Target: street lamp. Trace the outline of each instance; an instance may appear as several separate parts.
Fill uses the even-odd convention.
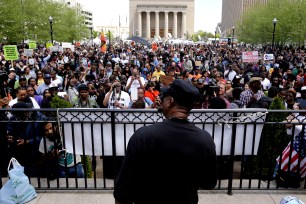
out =
[[[231,46],[233,49],[233,43],[234,45],[233,41],[234,43],[234,37],[235,27],[233,25],[232,30],[232,39]]]
[[[49,18],[50,26],[50,30],[51,40],[52,46],[53,44],[53,32],[52,25],[53,19],[51,15]]]
[[[275,17],[273,20],[274,29],[273,27],[273,32],[272,45],[272,53],[274,49],[274,44],[275,34],[275,30],[277,22],[277,20]]]

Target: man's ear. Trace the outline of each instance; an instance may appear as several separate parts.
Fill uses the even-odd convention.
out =
[[[175,105],[175,101],[173,97],[169,96],[169,100],[168,98],[169,102],[169,107],[173,107]]]

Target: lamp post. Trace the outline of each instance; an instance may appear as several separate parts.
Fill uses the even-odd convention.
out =
[[[276,24],[277,24],[277,20],[275,17],[273,20],[274,29],[273,27],[273,32],[272,45],[272,53],[274,49],[275,32]]]
[[[51,15],[49,18],[50,26],[50,30],[51,40],[52,46],[53,44],[53,32],[52,25],[53,19]]]
[[[232,30],[232,38],[231,47],[233,48],[234,37],[235,27],[233,25]]]

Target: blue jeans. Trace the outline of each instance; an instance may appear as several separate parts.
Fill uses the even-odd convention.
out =
[[[65,177],[72,178],[76,178],[74,177],[80,178],[84,178],[84,172],[83,167],[81,163],[78,163],[76,166],[68,167],[67,168],[62,166],[59,166],[59,177],[62,178],[67,178]]]

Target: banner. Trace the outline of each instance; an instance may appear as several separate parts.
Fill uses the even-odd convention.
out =
[[[251,63],[252,62],[258,62],[259,58],[258,55],[258,51],[253,51],[249,52],[242,52],[242,61],[245,62]]]
[[[37,46],[35,41],[31,41],[27,44],[29,45],[29,49],[36,49],[37,47],[35,46]]]
[[[17,50],[17,46],[15,45],[7,45],[3,47],[4,51],[5,59],[8,60],[18,60],[19,58],[19,54]]]

